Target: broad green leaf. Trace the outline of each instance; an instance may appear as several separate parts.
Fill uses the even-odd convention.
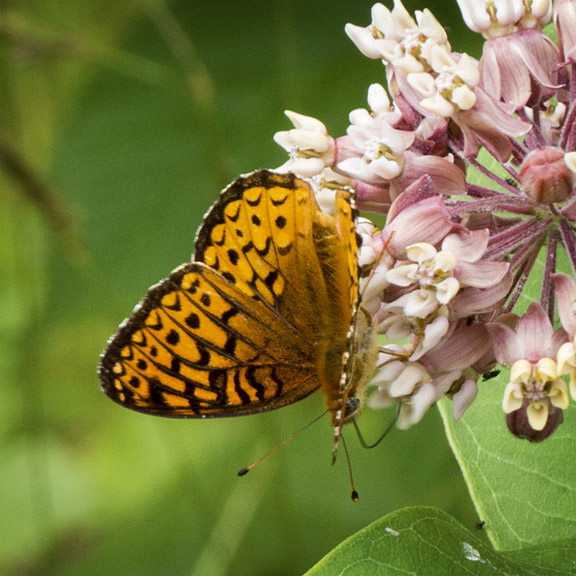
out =
[[[499,378],[481,383],[479,396],[459,423],[453,421],[450,401],[444,400],[439,404],[449,440],[463,473],[480,518],[485,521],[487,534],[497,549],[514,549],[558,539],[574,537],[576,533],[576,461],[574,457],[576,442],[576,409],[573,404],[564,414],[564,421],[549,439],[541,443],[530,443],[512,436],[507,429],[501,403],[507,373],[505,370]]]
[[[558,576],[574,574],[576,566],[576,540],[564,540],[513,552],[497,552],[447,514],[437,509],[426,507],[412,507],[394,512],[373,523],[342,543],[308,572],[306,576],[377,576],[408,575],[429,576],[471,575]]]

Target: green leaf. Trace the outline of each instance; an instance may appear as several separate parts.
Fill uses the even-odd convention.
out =
[[[336,575],[357,576],[417,575],[422,576],[479,575],[497,574],[520,576],[557,576],[573,574],[576,567],[576,539],[559,541],[515,552],[497,552],[447,514],[435,508],[423,507],[412,507],[394,512],[373,523],[348,539],[330,553],[308,572],[307,576],[332,576]]]
[[[439,404],[449,440],[463,473],[480,518],[486,522],[486,531],[496,549],[514,549],[558,539],[573,537],[576,532],[576,463],[573,450],[576,445],[576,408],[573,404],[564,414],[564,421],[549,439],[541,443],[530,443],[512,436],[507,429],[501,405],[502,395],[507,378],[506,370],[499,378],[480,384],[480,394],[460,422],[453,422],[451,402],[444,400]]]

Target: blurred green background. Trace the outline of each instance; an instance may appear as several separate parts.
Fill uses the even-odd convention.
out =
[[[0,572],[7,575],[277,575],[302,573],[347,536],[394,509],[417,504],[438,506],[472,529],[477,519],[435,409],[410,432],[394,431],[376,450],[363,451],[351,429],[347,435],[360,502],[351,503],[344,457],[331,467],[331,430],[326,417],[241,480],[235,474],[319,414],[324,404],[320,394],[278,412],[243,418],[206,421],[176,421],[149,417],[121,409],[101,393],[96,373],[98,356],[118,324],[152,285],[190,257],[196,228],[222,187],[239,174],[283,164],[286,155],[272,141],[273,132],[291,127],[282,112],[286,108],[321,118],[334,136],[344,134],[349,110],[364,106],[369,83],[385,80],[382,64],[364,58],[344,34],[344,23],[369,24],[371,2],[329,0],[232,2],[113,0],[1,0],[0,5],[0,156],[1,226],[0,230],[1,412]],[[453,48],[477,54],[479,42],[464,28],[455,2],[434,1],[427,4],[450,31]],[[366,412],[359,422],[370,439],[388,424],[394,412]],[[426,6],[415,1],[405,3],[410,10]]]

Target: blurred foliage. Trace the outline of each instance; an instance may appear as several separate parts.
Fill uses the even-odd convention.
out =
[[[477,519],[436,411],[410,432],[394,432],[379,448],[366,453],[348,433],[360,503],[351,503],[344,459],[330,467],[331,428],[323,420],[241,480],[234,474],[320,413],[324,401],[319,395],[275,413],[245,418],[199,422],[155,419],[119,409],[100,392],[96,371],[98,356],[116,326],[151,285],[191,256],[195,231],[220,189],[238,174],[283,163],[285,154],[271,140],[275,131],[289,126],[281,111],[287,108],[321,118],[335,136],[345,132],[348,110],[364,106],[367,86],[383,77],[383,66],[361,56],[343,32],[345,22],[369,23],[370,2],[274,0],[270,2],[103,0],[0,0],[0,196],[2,205],[0,233],[1,415],[0,572],[11,575],[295,574],[304,572],[339,542],[384,514],[408,505],[437,506],[472,528]],[[451,31],[454,48],[474,53],[454,3],[427,3]],[[367,411],[360,422],[367,435],[377,436],[394,414]],[[410,10],[425,5],[405,2]]]

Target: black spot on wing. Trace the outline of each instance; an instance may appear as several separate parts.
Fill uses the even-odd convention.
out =
[[[276,173],[265,170],[260,170],[239,178],[223,190],[219,198],[205,216],[204,221],[197,232],[194,257],[196,261],[204,261],[204,255],[207,248],[213,244],[210,234],[214,227],[226,221],[224,212],[227,205],[236,200],[243,199],[245,190],[256,187],[262,187],[268,189],[275,187],[281,187],[289,189],[295,189],[305,184],[292,173]],[[274,202],[275,206],[285,202],[286,198]],[[262,198],[258,198],[255,203],[259,203]]]

